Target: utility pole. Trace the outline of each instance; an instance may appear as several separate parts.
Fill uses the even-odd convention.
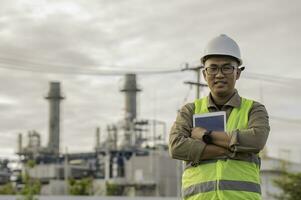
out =
[[[188,84],[192,86],[196,86],[196,99],[199,99],[200,97],[200,87],[208,87],[208,85],[200,82],[201,70],[202,69],[205,67],[201,65],[194,67],[190,67],[188,63],[186,63],[185,66],[185,68],[180,71],[185,71],[190,70],[188,71],[193,71],[195,72],[197,77],[197,81],[195,82],[189,81],[185,81],[184,84]],[[181,171],[182,174],[185,168],[185,164],[186,165],[184,161],[182,161],[181,164],[182,166],[180,167]],[[180,186],[178,186],[178,195],[180,194],[179,190]]]
[[[193,71],[195,72],[197,77],[197,81],[195,82],[189,81],[185,81],[184,84],[188,84],[191,85],[196,86],[196,99],[199,99],[200,97],[200,88],[203,87],[208,87],[208,85],[200,82],[201,73],[201,69],[202,69],[205,67],[201,65],[199,66],[193,67],[189,67],[189,65],[187,62],[185,65],[185,68],[180,71],[186,71],[188,70]]]
[[[68,154],[68,149],[69,148],[65,147],[65,151],[64,162],[64,176],[65,190],[65,194],[69,193],[68,192],[69,186],[68,180],[69,176],[69,171],[70,171],[69,167]]]

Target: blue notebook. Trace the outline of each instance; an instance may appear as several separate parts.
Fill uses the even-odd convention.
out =
[[[215,112],[200,114],[194,114],[193,117],[193,127],[202,127],[208,130],[217,131],[226,131],[226,112],[224,111],[218,111],[220,112]]]

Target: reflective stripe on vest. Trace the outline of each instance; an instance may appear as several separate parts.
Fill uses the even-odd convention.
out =
[[[261,199],[259,168],[258,162],[260,162],[259,156],[255,155],[245,160],[223,159],[218,159],[202,161],[195,167],[191,166],[187,166],[183,174],[182,180],[183,194],[184,199],[192,200],[195,199],[199,200],[206,199],[220,199],[224,200],[241,199],[254,199],[256,200]],[[227,121],[227,132],[239,129],[246,129],[248,126],[248,115],[254,101],[242,98],[240,107],[233,109]],[[195,114],[209,113],[207,106],[208,97],[195,101]]]
[[[218,187],[220,191],[221,190],[227,190],[244,191],[253,192],[261,194],[261,191],[260,184],[244,181],[221,180],[219,181],[210,181],[191,186],[183,190],[183,194],[184,198],[195,195],[195,194],[204,193],[217,190]]]

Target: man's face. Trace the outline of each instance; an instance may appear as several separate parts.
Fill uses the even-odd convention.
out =
[[[213,56],[209,58],[208,58],[205,63],[205,68],[203,71],[203,75],[208,84],[208,85],[213,96],[223,97],[227,97],[233,94],[235,86],[236,80],[238,80],[239,79],[241,70],[239,69],[238,68],[238,64],[236,60],[230,57],[226,56]]]

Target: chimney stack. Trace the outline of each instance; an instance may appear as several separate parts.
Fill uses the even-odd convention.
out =
[[[45,99],[49,100],[49,140],[48,147],[52,153],[59,155],[60,145],[60,103],[62,99],[64,99],[61,94],[60,87],[60,82],[50,82],[50,89],[48,95]]]
[[[125,120],[128,122],[133,122],[133,121],[136,117],[136,106],[137,108],[136,99],[136,93],[141,91],[141,90],[137,88],[136,81],[136,74],[126,74],[125,77],[125,81],[123,89],[120,90],[120,91],[125,93]]]

